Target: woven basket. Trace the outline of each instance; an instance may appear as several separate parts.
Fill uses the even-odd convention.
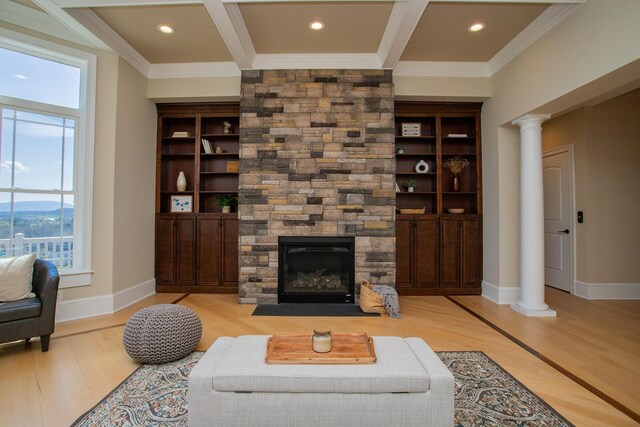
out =
[[[372,290],[373,285],[366,280],[362,280],[360,288],[360,295],[359,304],[362,311],[366,313],[386,313],[386,309],[383,303],[383,297]]]

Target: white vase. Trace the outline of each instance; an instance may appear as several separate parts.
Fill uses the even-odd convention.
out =
[[[414,187],[407,187],[408,192],[414,192]]]
[[[186,178],[183,171],[180,171],[178,176],[176,186],[177,184],[177,190],[180,192],[184,192],[186,189],[187,184],[186,182]]]
[[[231,206],[223,206],[222,209],[222,213],[230,213],[231,211]]]

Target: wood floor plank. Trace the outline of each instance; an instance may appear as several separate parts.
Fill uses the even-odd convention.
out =
[[[471,350],[484,352],[525,385],[577,426],[637,426],[636,422],[543,361],[444,297],[401,297],[402,320],[387,317],[251,317],[254,305],[237,303],[236,295],[205,295],[191,294],[178,303],[192,308],[203,321],[203,336],[197,348],[206,351],[218,337],[252,334],[309,333],[315,328],[326,327],[336,332],[365,332],[372,336],[380,335],[413,336],[421,337],[435,350]],[[123,325],[133,312],[146,305],[175,301],[180,295],[159,294],[115,314],[58,325],[48,353],[41,353],[37,340],[27,348],[21,343],[0,344],[0,414],[0,425],[15,426],[41,426],[44,418],[47,426],[67,425],[95,404],[139,366],[128,357],[122,345]],[[530,342],[537,349],[545,350],[552,348],[561,363],[572,363],[592,376],[600,376],[609,369],[621,369],[620,359],[633,366],[628,377],[612,383],[607,390],[613,393],[639,395],[639,387],[634,377],[638,362],[638,330],[629,330],[636,326],[637,308],[631,304],[602,304],[584,309],[565,294],[551,297],[562,321],[528,321],[508,308],[485,302],[482,297],[455,297]],[[590,357],[579,356],[574,350],[590,348]],[[616,330],[613,334],[607,335],[606,329]]]
[[[509,306],[497,306],[484,298],[476,296],[459,296],[451,297],[539,352],[543,355],[639,415],[640,412],[640,301],[588,301],[552,288],[546,288],[546,301],[559,315],[555,318],[527,318],[511,310]]]

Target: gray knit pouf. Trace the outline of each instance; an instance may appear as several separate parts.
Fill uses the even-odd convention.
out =
[[[161,364],[177,360],[191,353],[195,348],[200,340],[202,333],[202,324],[198,316],[189,308],[174,304],[160,304],[144,308],[133,314],[125,326],[123,340],[125,349],[131,358],[141,363]]]

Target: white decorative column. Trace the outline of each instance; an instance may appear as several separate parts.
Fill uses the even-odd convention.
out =
[[[542,122],[551,116],[540,114],[529,114],[516,119],[511,123],[520,127],[521,149],[520,166],[521,164],[520,225],[520,300],[510,307],[514,310],[528,317],[556,317],[556,312],[550,309],[544,301],[545,272],[544,261],[544,215],[542,149],[541,144]]]

